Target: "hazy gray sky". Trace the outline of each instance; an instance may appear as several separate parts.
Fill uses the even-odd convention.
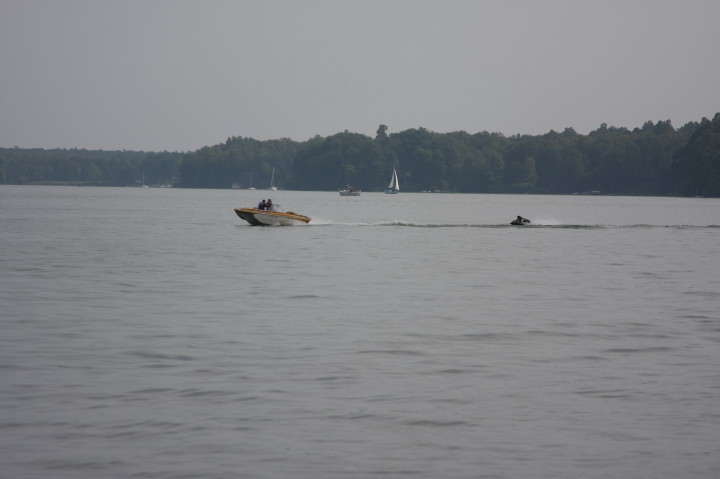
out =
[[[327,136],[346,130],[374,136],[379,124],[387,124],[389,133],[420,127],[443,133],[453,131],[539,134],[571,127],[584,134],[603,124],[639,128],[645,121],[671,120],[676,127],[720,112],[720,0],[701,0],[151,0],[0,0],[0,147],[70,148],[186,151],[223,142],[232,135],[264,140],[288,137],[301,142],[315,135]]]

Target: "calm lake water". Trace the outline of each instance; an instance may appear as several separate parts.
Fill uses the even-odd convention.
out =
[[[0,478],[246,478],[269,479],[391,478],[720,478],[720,199],[679,198],[362,193],[361,197],[341,197],[335,192],[313,192],[0,186]],[[309,226],[252,228],[233,214],[233,207],[252,206],[268,195],[285,209],[313,217]],[[507,223],[518,214],[534,220],[532,226],[512,227]]]

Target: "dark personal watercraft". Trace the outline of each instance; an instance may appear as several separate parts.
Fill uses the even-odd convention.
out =
[[[517,218],[509,223],[512,225],[527,225],[531,223],[529,219],[521,217],[522,216],[517,216]]]

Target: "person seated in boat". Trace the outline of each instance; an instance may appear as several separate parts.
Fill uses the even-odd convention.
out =
[[[257,209],[260,210],[265,210],[267,206],[266,201],[264,198],[258,205]]]
[[[266,203],[265,204],[265,209],[269,211],[273,211],[273,204],[271,199],[267,199]]]
[[[513,221],[513,223],[518,224],[530,223],[530,220],[522,217],[523,216],[517,216],[516,220]]]

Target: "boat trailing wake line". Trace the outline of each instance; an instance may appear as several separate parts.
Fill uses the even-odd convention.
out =
[[[586,230],[605,229],[659,229],[663,228],[676,229],[696,229],[719,228],[720,226],[716,225],[660,225],[638,224],[625,225],[609,224],[531,224],[523,226],[523,229],[582,229]],[[367,226],[392,227],[433,228],[457,228],[514,229],[512,224],[483,224],[461,223],[421,223],[410,221],[403,221],[395,220],[386,222],[346,224],[346,225]]]
[[[374,227],[436,228],[463,228],[486,229],[517,229],[517,226],[506,223],[499,224],[457,223],[424,223],[407,220],[398,220],[371,222],[341,222],[325,219],[313,219],[312,223],[306,223],[304,217],[298,222],[296,218],[292,218],[292,223],[303,223],[307,226],[341,226]],[[521,229],[540,230],[569,229],[582,230],[640,229],[711,229],[720,228],[720,225],[667,225],[633,224],[624,225],[616,224],[562,224],[554,222],[550,224],[542,224],[536,223],[524,225]],[[301,217],[297,213],[287,212],[291,215]],[[243,217],[236,209],[237,216]],[[287,222],[283,217],[283,223]]]
[[[473,228],[500,229],[513,228],[514,225],[506,224],[482,224],[460,223],[442,223],[438,224],[426,223],[421,223],[397,221],[385,222],[370,224],[367,226],[388,226],[405,227],[428,228]],[[551,228],[582,229],[593,229],[607,227],[602,225],[524,225],[528,229],[547,229]]]

